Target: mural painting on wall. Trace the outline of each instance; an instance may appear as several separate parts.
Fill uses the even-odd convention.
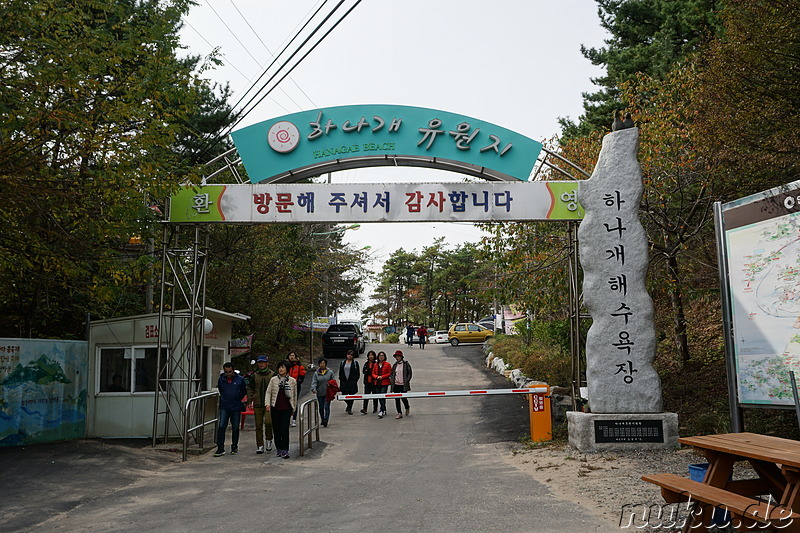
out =
[[[35,339],[0,339],[0,446],[15,446],[43,442],[80,438],[84,437],[87,397],[88,346],[86,341],[40,340]]]

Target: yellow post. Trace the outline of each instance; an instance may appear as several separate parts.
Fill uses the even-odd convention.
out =
[[[535,393],[529,395],[530,430],[531,442],[540,442],[552,439],[552,429],[551,410],[549,392],[549,385],[541,383],[539,384],[531,384],[528,388],[546,388],[548,393]]]

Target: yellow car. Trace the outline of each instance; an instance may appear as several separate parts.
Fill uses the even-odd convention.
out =
[[[495,335],[493,331],[477,324],[471,323],[458,323],[451,326],[448,332],[449,340],[452,346],[456,346],[461,342],[483,342]]]

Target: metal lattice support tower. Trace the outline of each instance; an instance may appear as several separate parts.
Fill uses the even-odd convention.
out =
[[[154,447],[159,438],[165,443],[170,435],[181,435],[182,441],[189,437],[182,433],[188,399],[200,394],[202,387],[197,371],[197,365],[204,348],[205,294],[208,257],[209,236],[207,227],[202,225],[184,226],[165,224],[162,239],[162,257],[157,369],[157,385],[155,394],[152,438]]]

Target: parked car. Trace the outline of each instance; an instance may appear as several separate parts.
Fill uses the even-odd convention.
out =
[[[349,323],[331,324],[322,337],[323,351],[323,355],[327,358],[335,356],[343,357],[349,349],[354,350],[356,357],[365,352],[365,342],[361,331],[356,324]]]
[[[431,334],[428,338],[428,343],[445,343],[449,342],[449,336],[447,330],[438,330]]]
[[[448,335],[450,344],[456,346],[462,342],[484,342],[495,335],[493,331],[477,324],[471,323],[458,323],[451,326]]]
[[[479,325],[491,330],[494,330],[495,326],[495,322],[493,318],[489,318],[487,319],[483,319],[476,322]]]

